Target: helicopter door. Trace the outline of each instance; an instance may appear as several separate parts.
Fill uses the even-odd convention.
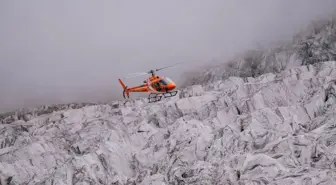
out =
[[[159,82],[154,82],[153,81],[152,86],[155,90],[160,91],[162,90],[161,86]]]

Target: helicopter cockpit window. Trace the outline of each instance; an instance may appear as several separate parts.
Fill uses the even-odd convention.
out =
[[[172,81],[170,78],[166,77],[164,78],[161,80],[160,79],[160,83],[161,83],[165,85],[166,85],[173,82]]]

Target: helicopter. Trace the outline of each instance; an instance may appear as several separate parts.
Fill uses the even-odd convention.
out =
[[[176,89],[175,91],[176,85],[174,81],[173,81],[168,77],[160,76],[156,75],[156,72],[167,68],[171,67],[184,62],[180,62],[173,65],[168,66],[148,71],[149,72],[134,73],[127,77],[126,77],[122,79],[134,78],[140,76],[152,74],[145,80],[144,80],[142,85],[137,86],[128,88],[120,78],[118,79],[120,84],[123,89],[123,95],[124,99],[129,99],[130,95],[130,92],[145,92],[150,93],[148,96],[148,103],[154,103],[160,101],[161,101],[162,97],[167,98],[176,96],[178,91]]]

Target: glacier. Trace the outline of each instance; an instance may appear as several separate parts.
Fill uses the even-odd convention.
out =
[[[326,185],[336,184],[336,61],[327,61],[284,70],[279,73],[269,73],[254,77],[231,77],[205,84],[189,86],[180,90],[178,95],[154,104],[148,104],[146,99],[138,99],[127,102],[115,101],[104,104],[88,104],[65,106],[48,110],[39,110],[2,116],[0,127],[0,184],[42,184],[53,185],[76,184],[111,184],[115,185],[128,184],[152,185],[185,184],[278,185],[311,185],[315,184]]]
[[[191,85],[202,84],[202,85],[216,81],[226,79],[233,76],[244,77],[256,77],[265,73],[277,73],[290,68],[317,63],[324,61],[336,61],[336,12],[332,16],[324,19],[313,21],[304,29],[294,35],[292,39],[268,45],[264,47],[254,47],[237,54],[236,56],[225,60],[220,59],[214,60],[216,62],[210,62],[196,70],[192,70],[185,73],[184,82],[179,85],[182,87],[186,87]]]

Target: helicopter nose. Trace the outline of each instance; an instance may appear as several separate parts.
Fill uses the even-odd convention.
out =
[[[167,85],[169,90],[171,90],[175,89],[176,85],[175,83],[171,83]]]

